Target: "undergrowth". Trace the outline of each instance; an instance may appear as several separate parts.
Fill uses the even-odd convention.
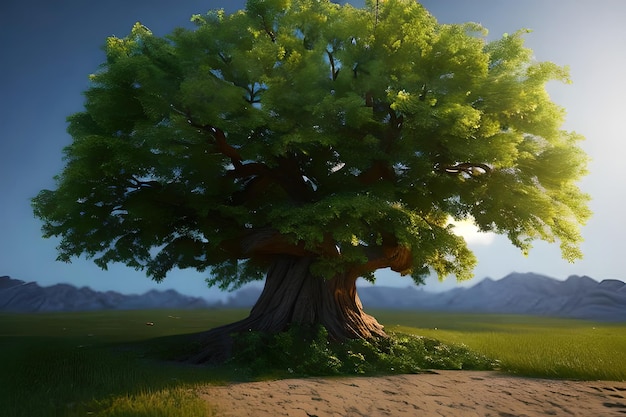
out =
[[[274,334],[259,332],[248,332],[234,336],[234,352],[229,364],[245,372],[254,374],[283,373],[299,376],[343,375],[350,374],[366,375],[398,373],[419,373],[431,369],[459,369],[488,370],[497,368],[498,362],[473,351],[463,345],[446,344],[434,339],[413,335],[392,332],[389,337],[370,340],[357,339],[340,342],[329,341],[328,334],[324,326],[295,325],[285,332]]]

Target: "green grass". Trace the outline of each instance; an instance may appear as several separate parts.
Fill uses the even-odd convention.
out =
[[[194,388],[203,384],[217,384],[251,377],[235,367],[196,367],[156,359],[164,353],[179,349],[180,335],[198,332],[242,318],[248,313],[243,310],[200,310],[196,311],[121,311],[83,313],[21,314],[0,314],[0,413],[3,417],[42,416],[100,416],[113,417],[136,416],[215,416],[214,411],[194,394]],[[461,344],[480,354],[500,360],[502,371],[520,375],[556,378],[626,380],[626,324],[603,324],[584,321],[515,316],[443,314],[407,312],[371,311],[390,331],[423,336],[457,346]],[[354,361],[362,369],[367,368],[367,362]],[[368,353],[354,350],[355,359]]]
[[[388,329],[431,337],[449,343],[462,343],[477,352],[500,361],[502,371],[518,375],[548,378],[560,378],[590,380],[626,380],[626,323],[598,323],[580,320],[508,315],[481,315],[443,314],[381,311],[372,313],[381,321],[386,324]]]
[[[114,417],[133,416],[211,416],[212,412],[203,401],[194,398],[190,389],[199,384],[215,384],[237,378],[227,370],[204,367],[195,367],[153,360],[154,352],[173,349],[176,340],[166,336],[197,332],[245,317],[246,311],[207,311],[120,311],[77,313],[26,314],[0,314],[0,354],[3,359],[0,363],[0,408],[2,417],[21,416],[84,416],[88,415]]]

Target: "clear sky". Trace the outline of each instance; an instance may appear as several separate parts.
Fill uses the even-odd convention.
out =
[[[54,187],[53,176],[63,168],[62,148],[70,143],[64,118],[82,108],[82,93],[88,86],[88,75],[96,70],[105,57],[100,47],[109,35],[126,36],[135,21],[140,21],[158,35],[165,35],[177,26],[189,26],[189,16],[218,7],[231,12],[244,6],[244,0],[113,0],[98,2],[79,0],[5,0],[0,5],[0,215],[0,274],[45,285],[66,282],[99,290],[115,290],[123,292],[143,292],[151,288],[165,289],[173,288],[183,293],[211,298],[219,296],[218,290],[206,288],[202,274],[192,271],[175,271],[161,284],[152,283],[144,274],[120,265],[113,265],[106,273],[82,258],[68,264],[56,262],[55,239],[41,239],[39,221],[33,217],[29,201],[40,189]],[[536,59],[570,66],[573,85],[550,84],[549,90],[554,101],[568,110],[566,129],[575,131],[588,138],[582,146],[592,158],[589,175],[581,183],[581,188],[592,195],[591,207],[595,214],[584,229],[583,260],[571,265],[561,259],[558,245],[537,244],[526,258],[503,237],[468,233],[468,239],[479,260],[475,278],[470,285],[485,277],[500,278],[511,272],[535,272],[561,279],[573,274],[590,276],[598,280],[609,278],[625,279],[623,238],[626,234],[626,223],[620,218],[626,202],[624,119],[626,115],[626,2],[621,0],[574,1],[566,0],[425,0],[421,3],[442,23],[480,22],[489,30],[489,40],[525,27],[533,30],[526,38],[528,46],[535,51]],[[410,285],[410,280],[382,270],[378,275],[377,285]],[[456,283],[453,278],[443,283],[429,282],[427,289],[437,291],[450,288]],[[350,1],[359,7],[363,1]]]

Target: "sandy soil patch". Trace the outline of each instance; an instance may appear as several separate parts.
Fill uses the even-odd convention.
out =
[[[549,380],[513,377],[495,372],[451,371],[438,371],[432,374],[404,375],[380,377],[307,378],[232,384],[225,386],[208,386],[198,389],[199,395],[218,408],[220,416],[234,417],[245,416],[341,417],[364,416],[448,416],[461,417],[478,416],[482,417],[563,416],[600,417],[619,416],[626,417],[626,382]]]

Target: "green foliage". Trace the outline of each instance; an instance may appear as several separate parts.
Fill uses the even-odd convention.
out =
[[[230,289],[259,276],[265,265],[246,242],[270,228],[318,259],[312,270],[326,277],[355,270],[372,277],[365,265],[388,266],[419,279],[430,271],[463,279],[470,277],[476,259],[448,225],[448,219],[473,219],[481,230],[504,234],[524,252],[538,239],[561,244],[563,257],[571,261],[581,257],[579,226],[589,218],[588,198],[575,184],[586,172],[587,157],[578,146],[581,136],[561,130],[565,110],[551,101],[544,87],[551,80],[569,82],[567,70],[548,62],[535,62],[523,41],[524,30],[487,43],[484,29],[477,24],[441,25],[414,0],[390,0],[360,9],[323,0],[248,1],[246,9],[227,16],[222,10],[194,16],[195,30],[178,29],[164,39],[137,23],[126,38],[109,37],[104,47],[106,59],[99,71],[92,75],[83,111],[68,117],[72,144],[65,149],[65,165],[54,190],[42,190],[33,200],[35,215],[43,220],[44,237],[59,237],[59,260],[68,261],[83,254],[104,268],[112,262],[122,262],[160,281],[173,267],[211,271],[209,283]],[[383,254],[396,246],[410,251],[409,263],[396,265]],[[258,251],[268,256],[269,246]]]
[[[340,342],[329,342],[328,333],[324,327],[319,325],[292,325],[289,330],[276,334],[269,334],[261,332],[251,332],[235,335],[234,354],[230,361],[232,365],[257,375],[272,373],[303,375],[323,375],[415,373],[430,369],[492,369],[497,366],[497,362],[474,352],[462,345],[447,345],[433,339],[404,334],[393,334],[389,337],[370,340],[357,339]]]
[[[331,350],[326,330],[320,326],[292,325],[288,331],[275,334],[253,331],[236,335],[233,349],[234,353],[230,361],[232,365],[246,369],[254,374],[260,374],[276,372],[283,372],[300,374],[323,375],[336,374],[340,372],[341,363]]]

